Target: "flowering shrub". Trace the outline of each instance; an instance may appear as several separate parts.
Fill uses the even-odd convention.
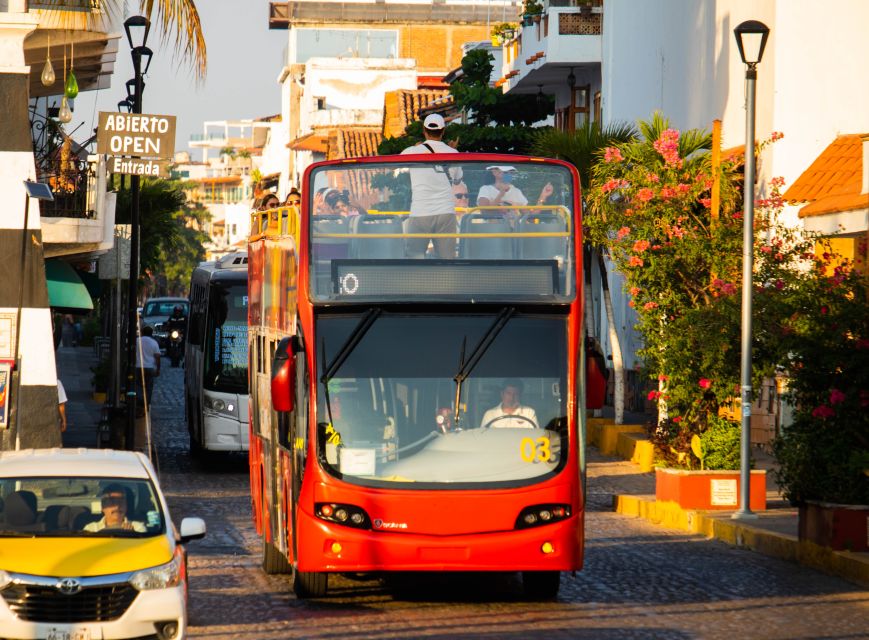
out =
[[[659,381],[659,390],[651,392],[649,399],[658,402],[664,416],[653,436],[659,458],[668,465],[699,469],[699,461],[690,449],[691,437],[703,434],[712,421],[716,426],[715,443],[729,443],[738,449],[738,438],[728,437],[721,432],[740,429],[737,422],[718,422],[719,410],[739,398],[741,321],[743,218],[740,194],[742,174],[734,167],[741,158],[723,160],[713,174],[710,158],[711,139],[704,131],[679,132],[657,113],[650,122],[639,122],[642,139],[607,149],[596,166],[589,196],[591,213],[585,217],[588,239],[605,248],[618,271],[623,274],[645,346],[639,351],[650,379]],[[780,193],[783,182],[779,179],[770,182],[770,197],[756,203],[754,233],[752,385],[755,390],[786,361],[790,327],[783,322],[817,282],[812,237],[802,236],[778,223],[777,216],[783,205]],[[712,189],[717,180],[720,187],[720,214],[712,212]],[[713,459],[731,460],[726,450]],[[775,133],[761,148],[781,136]]]
[[[811,281],[788,315],[781,320],[778,328],[784,335],[790,358],[788,366],[790,395],[796,406],[794,420],[774,443],[774,452],[780,466],[775,475],[787,498],[796,503],[808,500],[852,504],[869,504],[869,357],[869,287],[865,278],[845,264],[836,265],[827,253],[816,260],[815,270],[818,277]]]

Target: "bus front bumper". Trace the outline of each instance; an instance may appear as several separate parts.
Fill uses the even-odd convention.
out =
[[[223,451],[230,452],[247,451],[249,447],[249,426],[247,422],[241,422],[236,419],[225,417],[212,413],[205,413],[204,418],[204,448],[210,451]]]
[[[365,530],[328,523],[300,511],[298,522],[298,570],[309,572],[445,571],[570,571],[582,569],[582,551],[578,528],[582,520],[575,515],[561,522],[525,529],[490,533],[438,536],[378,530]]]

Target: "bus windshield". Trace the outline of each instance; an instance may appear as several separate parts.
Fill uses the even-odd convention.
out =
[[[568,168],[558,164],[520,159],[499,162],[462,159],[465,154],[442,154],[431,160],[405,160],[327,165],[311,171],[308,236],[310,263],[310,288],[314,302],[357,302],[361,300],[508,301],[570,301],[575,295],[576,190],[574,176]]]
[[[516,486],[542,481],[557,472],[565,462],[567,447],[566,368],[567,320],[560,314],[523,314],[511,309],[475,314],[417,314],[395,313],[329,315],[318,318],[318,378],[317,395],[318,451],[328,471],[346,480],[370,486],[401,485],[411,488],[458,488],[483,485]]]
[[[210,283],[211,291],[209,297],[208,322],[206,337],[204,388],[209,390],[242,393],[246,393],[247,389],[248,354],[248,318],[247,314],[248,298],[246,282],[235,281],[228,283],[215,282]]]

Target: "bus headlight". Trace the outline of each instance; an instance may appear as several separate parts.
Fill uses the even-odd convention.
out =
[[[534,527],[549,524],[563,520],[571,516],[571,510],[569,505],[557,504],[542,504],[527,507],[521,511],[515,522],[515,528],[520,529]]]
[[[206,410],[226,416],[238,418],[238,410],[236,402],[232,400],[225,400],[221,398],[212,397],[206,394],[203,398],[203,403]]]
[[[181,581],[181,566],[182,558],[180,553],[176,553],[172,560],[168,563],[137,572],[130,578],[131,585],[140,591],[148,590],[161,589],[177,586]]]

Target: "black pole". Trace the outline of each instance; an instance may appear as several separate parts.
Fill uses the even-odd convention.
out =
[[[135,378],[137,372],[135,365],[138,323],[137,298],[139,268],[139,216],[140,194],[140,176],[133,174],[130,181],[131,197],[131,239],[128,305],[127,372],[127,400],[128,420],[125,438],[125,449],[134,450],[135,428],[137,397]],[[134,48],[132,54],[135,78],[135,90],[132,113],[142,114],[142,93],[143,87],[141,69],[141,53]]]

